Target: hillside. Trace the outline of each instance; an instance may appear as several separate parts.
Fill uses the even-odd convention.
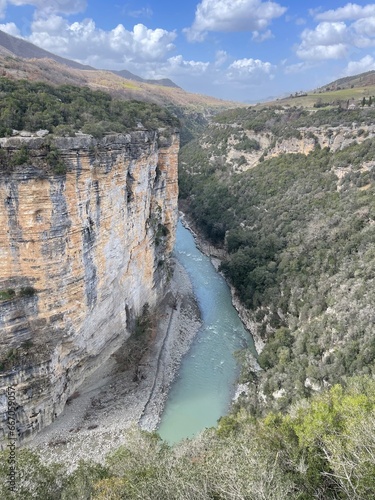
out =
[[[110,93],[113,97],[123,100],[134,100],[150,102],[164,107],[177,116],[181,123],[181,144],[186,143],[207,124],[209,117],[225,109],[237,107],[239,103],[230,102],[202,95],[189,93],[178,87],[150,84],[126,79],[109,71],[99,70],[84,70],[70,67],[50,59],[27,59],[6,55],[0,55],[0,76],[18,80],[22,79],[35,82],[39,81],[54,85],[66,84],[87,87],[93,90],[99,90]]]
[[[75,61],[65,58],[59,56],[43,49],[33,44],[22,39],[8,34],[0,30],[0,51],[3,55],[14,56],[24,59],[50,59],[69,67],[72,68],[84,70],[96,70],[93,67],[81,64]],[[178,87],[175,83],[168,79],[154,80],[146,80],[126,70],[114,71],[112,72],[126,79],[146,83],[171,87]]]
[[[335,107],[339,105],[344,109],[351,107],[360,107],[364,98],[368,101],[369,97],[375,95],[375,71],[370,71],[362,74],[341,78],[329,83],[319,88],[301,92],[297,92],[288,96],[267,102],[263,103],[257,107],[290,106],[294,106],[306,108],[312,110],[323,107]]]
[[[1,118],[0,137],[11,136],[17,131],[36,132],[41,129],[57,136],[74,136],[76,132],[92,135],[96,138],[101,138],[105,135],[113,133],[124,133],[139,128],[151,130],[166,126],[179,127],[179,120],[166,110],[153,103],[116,100],[107,93],[97,90],[91,90],[86,87],[79,87],[68,85],[53,86],[40,82],[31,82],[23,80],[10,80],[0,76],[0,91],[1,95],[0,114]]]
[[[254,377],[245,367],[243,381],[248,384],[248,395],[242,402],[250,412],[262,413],[264,409],[286,410],[291,403],[357,374],[374,374],[375,351],[373,317],[375,260],[373,246],[375,239],[374,169],[375,131],[373,127],[375,112],[373,108],[345,111],[340,108],[316,111],[310,114],[303,110],[254,109],[230,111],[216,117],[216,121],[201,137],[182,148],[180,170],[180,193],[185,207],[200,229],[214,244],[224,247],[228,255],[221,268],[235,288],[239,298],[246,307],[245,316],[260,344],[266,342],[258,361],[264,370]]]
[[[375,71],[374,70],[356,75],[344,77],[336,80],[316,90],[333,89],[339,90],[342,89],[350,89],[375,86]]]
[[[20,38],[15,37],[0,30],[0,50],[3,52],[5,48],[6,54],[7,55],[19,57],[26,59],[39,59],[48,58],[72,68],[81,69],[93,69],[91,66],[85,65],[76,62],[56,55]]]

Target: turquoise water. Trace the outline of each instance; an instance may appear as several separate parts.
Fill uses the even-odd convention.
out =
[[[182,362],[178,375],[171,388],[158,431],[161,437],[171,443],[193,436],[207,427],[215,426],[219,418],[227,413],[235,388],[235,383],[239,373],[239,368],[234,356],[234,352],[246,346],[252,347],[255,351],[251,336],[245,329],[232,305],[230,291],[224,279],[215,269],[209,259],[197,249],[192,235],[179,221],[174,253],[189,275],[201,312],[203,324]]]

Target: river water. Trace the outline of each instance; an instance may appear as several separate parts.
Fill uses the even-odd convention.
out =
[[[216,271],[209,258],[200,252],[197,248],[192,234],[179,221],[174,254],[189,275],[201,312],[203,323],[181,365],[178,375],[171,388],[161,420],[158,432],[161,437],[168,442],[173,443],[185,438],[194,436],[205,428],[215,426],[219,418],[227,413],[235,391],[236,380],[239,374],[239,366],[234,356],[235,352],[245,347],[249,347],[255,352],[253,341],[250,335],[246,330],[232,304],[230,291],[223,277]]]

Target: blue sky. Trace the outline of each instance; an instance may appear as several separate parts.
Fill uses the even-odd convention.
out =
[[[220,98],[251,102],[300,90],[312,89],[340,77],[375,69],[375,3],[358,2],[298,0],[274,1],[249,0],[126,0],[0,0],[0,29],[25,39],[56,54],[99,68],[112,69],[126,69],[145,78],[170,78],[187,91],[210,95]]]

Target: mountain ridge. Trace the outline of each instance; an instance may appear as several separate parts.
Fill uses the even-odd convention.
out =
[[[66,58],[57,55],[21,38],[9,34],[1,30],[0,31],[0,53],[2,47],[7,52],[3,55],[13,55],[27,59],[50,59],[74,69],[87,70],[96,70],[98,69],[88,65],[82,64],[76,61]],[[120,71],[114,70],[107,70],[126,79],[154,85],[160,85],[170,87],[181,88],[168,78],[158,79],[145,79],[125,69]]]

